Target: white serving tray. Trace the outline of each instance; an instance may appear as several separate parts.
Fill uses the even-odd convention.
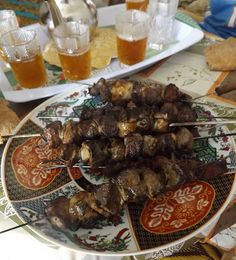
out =
[[[202,31],[177,20],[175,20],[175,33],[174,42],[170,47],[155,55],[148,58],[141,62],[126,68],[121,68],[118,60],[114,58],[107,68],[100,70],[96,70],[90,78],[80,82],[49,86],[41,88],[22,90],[13,90],[5,75],[1,69],[0,71],[0,88],[5,98],[10,101],[18,103],[30,101],[51,96],[76,87],[82,85],[95,83],[99,78],[103,77],[107,79],[113,78],[124,77],[135,73],[163,59],[181,51],[200,41],[204,35]],[[99,27],[105,26],[114,25],[116,14],[125,9],[125,4],[99,8],[98,9],[98,15]],[[29,27],[36,29],[41,45],[43,48],[48,41],[50,39],[46,29],[38,24],[34,24]]]

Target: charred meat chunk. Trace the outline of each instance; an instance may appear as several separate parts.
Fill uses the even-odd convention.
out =
[[[109,146],[110,143],[105,140],[106,139],[103,139],[99,140],[95,141],[97,142],[89,141],[90,140],[83,142],[80,151],[80,157],[82,161],[86,164],[93,165],[91,166],[101,165],[105,163],[107,159],[111,158],[110,157]]]
[[[104,210],[112,215],[118,215],[124,203],[120,195],[119,191],[117,187],[114,183],[110,182],[109,182],[102,185],[98,185],[95,189],[93,193],[99,207],[103,208]]]
[[[123,201],[135,202],[138,201],[142,200],[146,198],[146,186],[144,182],[142,180],[140,174],[140,170],[135,168],[129,168],[131,169],[124,170],[118,175],[116,179],[116,183],[117,185]]]
[[[56,121],[47,125],[43,130],[42,134],[42,138],[47,141],[52,148],[56,148],[60,146],[62,143],[63,139],[60,133],[62,129],[62,123],[60,121]]]
[[[164,91],[164,101],[171,102],[173,102],[179,100],[180,93],[179,90],[176,85],[175,85],[171,83],[172,84],[168,84],[165,88]]]
[[[79,162],[81,158],[80,157],[80,146],[73,144],[69,144],[71,145],[61,145],[59,151],[59,159],[61,159],[65,165],[69,167],[74,165]]]
[[[158,83],[151,83],[135,82],[134,87],[134,89],[132,95],[132,101],[139,105],[142,104],[152,105],[155,104],[161,104],[163,101],[163,97],[162,93],[163,89],[163,85],[162,85]]]
[[[135,158],[139,157],[142,153],[143,147],[143,137],[139,134],[135,134],[128,136],[124,138],[125,152],[125,157],[128,158]]]

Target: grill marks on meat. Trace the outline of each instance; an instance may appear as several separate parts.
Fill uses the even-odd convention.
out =
[[[189,104],[176,103],[165,103],[160,109],[156,107],[145,106],[125,108],[115,106],[112,110],[110,106],[108,106],[108,112],[106,108],[100,109],[99,116],[90,118],[88,115],[95,116],[96,112],[89,112],[89,110],[93,111],[94,109],[86,108],[86,119],[77,122],[69,120],[63,125],[58,121],[50,123],[44,130],[42,136],[54,147],[60,146],[60,144],[80,144],[83,140],[88,139],[109,138],[118,137],[123,138],[133,133],[139,133],[143,134],[154,133],[166,133],[170,131],[169,126],[169,122],[188,121],[196,121],[196,114]]]
[[[109,180],[109,182],[95,186],[89,191],[81,191],[70,198],[60,197],[50,203],[46,208],[45,212],[52,224],[59,228],[68,228],[74,230],[78,229],[79,227],[88,228],[94,227],[98,219],[110,218],[119,214],[125,203],[139,202],[148,198],[152,199],[159,194],[170,189],[173,189],[186,182],[198,179],[210,179],[221,175],[227,172],[226,160],[222,160],[216,161],[206,164],[198,160],[170,160],[163,156],[158,156],[146,164],[144,162],[142,167],[133,167],[122,170],[117,176]]]
[[[54,226],[61,229],[70,229],[74,231],[81,227],[88,228],[92,228],[97,220],[101,219],[102,215],[98,213],[98,211],[93,210],[91,206],[92,204],[88,199],[90,192],[82,191],[68,199],[65,197],[61,196],[57,198],[51,203],[46,207],[45,212],[49,220],[52,224]]]
[[[121,79],[117,80],[106,80],[102,77],[98,82],[93,85],[89,90],[89,92],[92,96],[96,96],[100,95],[103,102],[110,102],[114,104],[123,104],[131,101],[138,105],[142,104],[153,105],[159,105],[165,102],[175,102],[181,100],[189,100],[190,98],[189,96],[181,92],[174,84],[170,84],[166,86],[159,83],[150,83],[140,82],[129,80],[125,80]]]
[[[62,145],[61,148],[60,157],[67,166],[72,166],[75,162],[82,161],[85,165],[89,165],[93,167],[102,166],[130,159],[133,160],[142,157],[151,157],[158,154],[170,156],[173,153],[178,151],[185,152],[192,152],[193,146],[193,136],[189,130],[180,128],[176,134],[171,133],[153,136],[149,135],[134,134],[127,136],[123,139],[117,138],[90,140],[84,141],[80,146],[72,144],[70,145]]]
[[[99,208],[100,207],[101,208],[110,215],[118,215],[123,205],[123,199],[120,195],[120,192],[117,185],[116,184],[112,182],[109,182],[102,185],[100,185],[94,188],[93,194]]]
[[[107,183],[89,187],[88,191],[81,191],[70,198],[60,197],[50,203],[46,208],[45,212],[52,224],[59,228],[68,228],[74,231],[80,227],[89,228],[94,227],[99,219],[110,218],[118,215],[125,204],[144,201],[148,198],[153,199],[159,194],[168,190],[173,189],[182,184],[197,179],[210,179],[221,175],[227,171],[226,160],[221,160],[207,164],[197,160],[171,160],[166,157],[176,151],[187,152],[191,151],[193,147],[193,136],[187,128],[179,128],[170,133],[169,122],[181,122],[196,121],[196,114],[189,102],[181,102],[185,100],[192,100],[189,96],[183,93],[172,83],[166,86],[156,83],[143,83],[127,80],[109,80],[101,79],[89,90],[91,95],[95,96],[100,95],[103,102],[108,102],[106,106],[94,109],[86,107],[81,111],[79,122],[68,121],[63,125],[59,122],[53,122],[44,129],[43,137],[54,147],[60,147],[60,156],[68,167],[80,161],[92,166],[91,171],[97,172],[99,165],[108,166],[100,171],[110,177]]]
[[[118,175],[115,181],[118,186],[123,201],[134,202],[142,201],[148,197],[152,198],[162,191],[164,186],[164,184],[162,176],[151,169],[146,167],[142,167],[140,168],[132,168],[124,170]]]
[[[62,135],[61,137],[62,129],[62,123],[59,121],[55,121],[55,122],[48,124],[43,130],[42,136],[44,140],[51,144],[52,148],[56,148],[60,146],[63,142],[64,139]],[[75,137],[72,134],[73,138]]]

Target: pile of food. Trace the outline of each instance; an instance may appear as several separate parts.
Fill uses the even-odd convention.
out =
[[[14,129],[20,121],[18,117],[14,111],[9,108],[9,104],[8,102],[4,100],[0,100],[0,112],[1,110],[0,117],[0,145],[3,144],[3,140],[2,140],[1,136],[8,135],[12,134],[12,133]]]
[[[208,0],[180,0],[179,3],[179,8],[185,12],[189,15],[194,19],[199,22],[203,20],[205,16],[206,11],[209,9],[210,1]]]
[[[181,127],[170,128],[170,122],[190,122],[198,120],[192,104],[191,97],[181,92],[173,83],[166,86],[156,83],[146,83],[127,80],[109,80],[101,79],[89,89],[91,96],[99,95],[104,105],[97,108],[84,107],[82,111],[78,122],[70,120],[63,124],[58,121],[50,123],[43,131],[42,137],[53,147],[57,147],[60,151],[59,161],[70,167],[80,162],[90,167],[91,172],[95,171],[108,177],[108,182],[97,185],[91,185],[88,190],[79,192],[70,198],[60,197],[47,206],[46,213],[52,224],[60,228],[78,229],[79,227],[92,228],[98,219],[109,218],[118,215],[125,204],[143,202],[148,198],[153,199],[158,195],[168,190],[176,188],[182,184],[193,180],[202,179],[207,180],[221,175],[227,172],[226,160],[222,159],[207,164],[193,157],[193,148],[194,138],[193,129]]]
[[[219,42],[213,45],[206,47],[204,51],[205,57],[210,70],[219,71],[232,71],[236,70],[236,59],[235,61],[236,54],[236,50],[235,46],[236,42],[236,39],[232,37],[227,38],[229,39],[219,41]]]

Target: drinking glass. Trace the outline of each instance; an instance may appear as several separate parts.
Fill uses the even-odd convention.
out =
[[[147,9],[148,4],[149,0],[126,0],[126,8],[127,10],[132,9],[140,10],[142,11],[146,11]]]
[[[56,45],[60,60],[63,72],[66,79],[73,80],[80,80],[85,79],[89,77],[91,73],[91,61],[89,33],[89,27],[86,21],[81,20],[79,21],[72,21],[61,24],[56,27],[53,31],[53,37]]]
[[[19,27],[18,21],[14,11],[12,10],[0,10],[0,37],[5,33],[11,30],[16,29]],[[5,61],[6,61],[6,59],[3,54],[2,50],[0,48],[0,58],[4,59],[2,60]]]
[[[47,80],[47,74],[44,65],[44,63],[39,44],[36,38],[36,32],[33,30],[26,30],[21,28],[17,28],[19,29],[12,30],[2,35],[0,39],[0,46],[7,61],[9,63],[16,78],[16,79],[23,88],[35,88],[40,87],[46,84]]]
[[[152,19],[151,22],[151,27],[149,37],[149,46],[154,49],[161,50],[167,45],[171,43],[173,40],[174,26],[175,16],[177,11],[178,5],[179,0],[151,0],[149,9],[151,13],[149,13]]]
[[[149,31],[150,20],[148,14],[142,11],[136,10],[127,10],[118,14],[116,18],[116,24],[117,44],[117,48],[118,58],[122,65],[127,66],[135,64],[144,60],[147,44],[147,39]]]

